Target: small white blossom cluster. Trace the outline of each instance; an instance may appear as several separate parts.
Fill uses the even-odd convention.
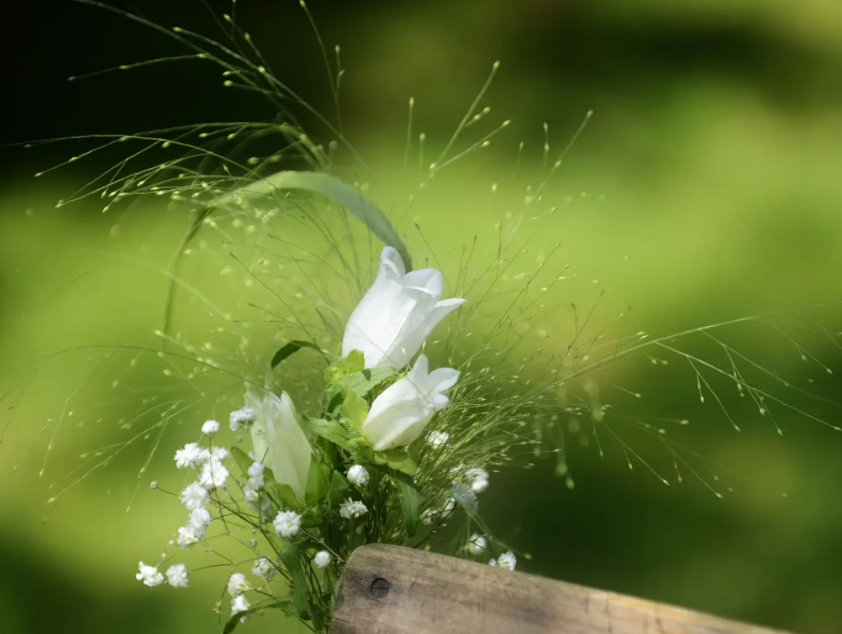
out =
[[[511,552],[505,552],[496,559],[492,559],[488,562],[490,566],[508,570],[515,570],[517,559],[515,555]]]
[[[264,465],[259,462],[255,462],[248,468],[248,480],[243,489],[244,499],[248,502],[253,504],[257,502],[259,498],[258,490],[264,485]]]
[[[359,518],[367,513],[368,509],[364,503],[360,501],[355,501],[349,498],[340,506],[340,514],[344,519]]]
[[[279,537],[288,538],[292,538],[298,535],[301,527],[301,515],[293,511],[280,511],[272,522],[276,533]]]
[[[245,407],[231,413],[229,418],[230,428],[234,431],[240,431],[241,429],[249,427],[257,421],[258,416],[255,410],[249,407]]]
[[[367,470],[361,465],[353,465],[348,471],[347,476],[349,482],[358,488],[362,489],[369,483],[370,476]]]
[[[158,567],[145,565],[142,561],[139,564],[139,571],[136,575],[137,579],[146,585],[152,587],[164,584],[165,575],[158,571]],[[183,564],[175,564],[166,571],[166,580],[172,587],[183,588],[188,586],[188,580],[186,566]]]
[[[476,494],[480,494],[487,490],[489,483],[489,474],[486,469],[479,467],[468,468],[466,469],[464,465],[460,465],[451,471],[454,477],[454,483],[463,482]]]

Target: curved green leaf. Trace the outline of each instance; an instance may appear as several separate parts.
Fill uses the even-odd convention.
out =
[[[366,199],[353,187],[335,176],[321,172],[293,171],[281,171],[266,177],[247,186],[221,196],[211,203],[211,207],[218,207],[240,199],[269,197],[282,191],[301,190],[323,195],[342,205],[384,243],[395,248],[401,256],[407,271],[411,270],[411,261],[408,251],[389,221],[380,209]]]
[[[305,347],[315,350],[321,354],[323,354],[320,348],[315,344],[311,342],[300,340],[293,340],[284,345],[276,352],[271,361],[271,368],[273,369],[288,357],[302,348]]]

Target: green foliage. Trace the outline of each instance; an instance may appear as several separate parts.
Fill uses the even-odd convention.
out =
[[[417,470],[417,466],[407,451],[400,449],[393,449],[380,452],[374,452],[374,461],[378,464],[387,466],[390,468],[410,476],[416,475]]]
[[[306,580],[301,562],[300,544],[292,542],[283,546],[281,553],[281,560],[291,577],[294,606],[298,616],[304,620],[310,620],[310,613]]]
[[[349,431],[338,421],[333,419],[319,418],[309,418],[307,422],[308,429],[316,436],[324,438],[337,445],[342,446],[346,446],[351,437]]]
[[[293,340],[281,347],[274,355],[269,366],[274,369],[284,360],[302,348],[310,348],[322,354],[321,350],[314,342],[299,340]]]
[[[259,201],[273,198],[291,190],[302,190],[326,196],[342,205],[370,231],[386,245],[394,247],[400,254],[405,264],[407,271],[411,270],[411,259],[408,251],[383,212],[365,198],[354,188],[337,177],[322,172],[290,171],[281,171],[263,178],[253,183],[217,198],[211,205],[215,207],[221,207],[236,201],[255,199]]]
[[[349,485],[345,477],[337,471],[334,471],[330,483],[328,493],[328,499],[331,504],[335,506],[340,504],[347,498],[349,491]]]
[[[361,434],[363,424],[369,412],[369,405],[359,396],[353,392],[347,392],[345,396],[344,400],[340,408],[341,413],[349,422],[352,428]]]
[[[408,537],[413,538],[417,532],[420,515],[420,497],[416,486],[411,477],[402,472],[393,472],[391,475],[392,479],[396,486],[404,518],[406,532]]]

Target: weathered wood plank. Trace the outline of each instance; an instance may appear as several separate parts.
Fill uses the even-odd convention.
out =
[[[357,549],[349,559],[338,596],[331,629],[331,634],[601,634],[773,634],[774,630],[731,621],[662,604],[511,571],[497,569],[486,565],[401,547],[377,544]]]

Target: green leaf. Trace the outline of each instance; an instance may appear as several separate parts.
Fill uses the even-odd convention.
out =
[[[273,493],[282,506],[286,508],[300,508],[301,504],[297,498],[294,491],[289,485],[277,483],[274,479],[269,469],[265,469],[264,474],[265,483],[264,487],[268,492]]]
[[[347,498],[349,487],[347,480],[341,473],[334,471],[331,480],[328,492],[328,499],[333,506],[339,505]]]
[[[302,348],[306,347],[315,350],[321,354],[323,353],[320,348],[315,344],[311,342],[300,340],[293,340],[281,347],[275,354],[272,359],[270,364],[272,369],[273,369],[288,357]]]
[[[371,446],[365,438],[361,436],[356,436],[348,442],[347,447],[354,455],[357,462],[371,463],[374,459],[374,452]]]
[[[298,543],[289,543],[284,546],[281,551],[281,560],[284,565],[291,576],[294,606],[300,619],[309,619],[309,607],[307,597],[307,590],[305,578],[300,559],[300,548]]]
[[[322,500],[328,492],[328,478],[331,476],[329,471],[325,474],[326,469],[317,460],[311,460],[305,491],[305,502],[308,504],[314,504]]]
[[[359,396],[353,392],[346,393],[345,399],[341,405],[340,410],[343,416],[348,419],[354,429],[361,433],[362,426],[369,413],[369,408],[367,403]]]
[[[350,391],[361,397],[365,397],[370,391],[398,375],[398,369],[392,366],[376,366],[376,367],[351,374],[340,380],[338,383],[345,391]]]
[[[412,478],[402,473],[393,473],[392,478],[396,485],[404,517],[405,524],[408,537],[413,537],[417,531],[420,512],[420,501],[418,491]]]
[[[266,177],[247,186],[221,196],[211,203],[211,207],[219,207],[229,202],[239,202],[246,198],[270,199],[281,192],[291,190],[302,190],[323,195],[342,205],[384,243],[395,248],[401,256],[407,271],[411,271],[411,261],[408,251],[389,221],[382,211],[362,196],[355,188],[336,177],[326,173],[302,171],[282,171]]]
[[[406,451],[398,449],[393,449],[374,453],[374,461],[379,464],[384,464],[397,471],[413,476],[417,470],[417,466]]]
[[[244,477],[248,477],[248,470],[254,462],[243,450],[238,447],[232,446],[230,452],[239,468],[241,469]]]
[[[325,438],[334,443],[341,446],[345,446],[350,439],[350,434],[346,428],[339,422],[331,419],[312,418],[307,420],[308,427],[314,435]]]

